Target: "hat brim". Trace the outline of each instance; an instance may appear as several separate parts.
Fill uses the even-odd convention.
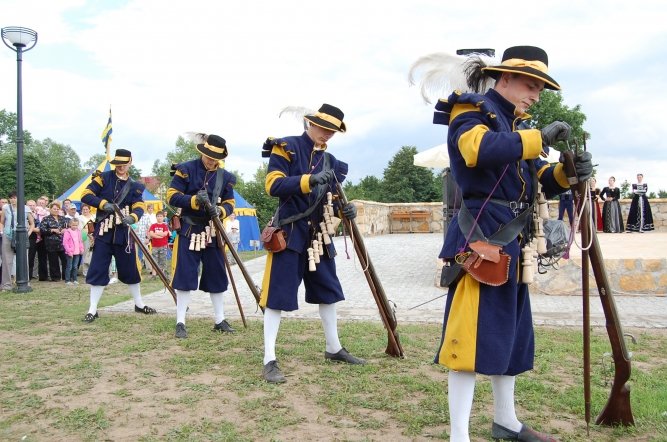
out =
[[[113,165],[125,165],[130,163],[131,161],[132,160],[124,161],[112,159],[109,163]]]
[[[346,127],[345,123],[341,121],[340,127],[339,127],[332,123],[324,120],[316,116],[307,115],[303,117],[310,122],[322,128],[339,132],[346,132]]]
[[[196,149],[199,153],[205,156],[215,160],[221,160],[227,157],[227,148],[225,147],[223,152],[215,152],[209,149],[203,144],[197,144]]]
[[[560,90],[561,88],[559,84],[552,78],[548,75],[538,70],[528,67],[497,66],[489,66],[481,69],[485,74],[497,80],[502,72],[517,73],[541,80],[545,82],[545,88],[552,90]]]

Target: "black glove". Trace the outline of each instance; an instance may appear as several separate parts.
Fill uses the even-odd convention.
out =
[[[568,139],[571,131],[571,127],[567,123],[560,121],[556,121],[551,123],[542,129],[541,130],[542,142],[543,146],[548,146],[552,145],[558,141],[564,141]]]
[[[342,209],[342,213],[345,218],[349,220],[352,220],[356,218],[357,214],[357,210],[355,205],[351,203],[346,204]]]
[[[210,201],[207,190],[199,190],[195,196],[195,200],[202,209],[204,207],[208,204],[210,204]]]
[[[109,213],[114,213],[114,207],[112,203],[110,203],[108,202],[104,204],[102,208],[103,211]]]
[[[130,215],[127,215],[122,218],[122,223],[125,225],[129,226],[135,223],[135,219],[134,217]]]
[[[219,217],[222,212],[219,206],[215,205],[211,205],[207,206],[206,211],[207,215],[212,219],[215,217]]]
[[[587,151],[583,152],[580,152],[575,155],[574,160],[575,168],[577,177],[580,182],[587,181],[591,177],[593,173],[592,154]]]
[[[312,187],[319,184],[327,184],[333,179],[334,175],[334,171],[330,169],[314,174],[312,174],[309,179],[309,185]]]

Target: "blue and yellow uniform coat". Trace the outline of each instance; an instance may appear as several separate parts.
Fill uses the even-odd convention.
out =
[[[211,293],[220,293],[227,290],[228,282],[223,256],[224,250],[220,250],[215,239],[200,251],[189,250],[191,234],[199,234],[205,231],[205,226],[209,225],[210,218],[204,209],[196,202],[195,197],[198,191],[206,189],[212,204],[217,204],[221,209],[221,220],[233,212],[235,205],[233,186],[236,180],[233,174],[222,169],[223,181],[219,197],[222,201],[218,204],[213,195],[218,169],[208,172],[200,158],[179,164],[175,168],[174,175],[167,193],[167,200],[170,205],[181,208],[181,228],[174,242],[172,258],[172,288],[179,290],[200,290]],[[198,272],[200,262],[202,266],[202,275],[198,286]]]
[[[278,253],[268,253],[260,301],[260,306],[278,310],[292,311],[298,309],[297,292],[302,279],[306,290],[305,299],[307,303],[330,304],[344,300],[342,288],[336,274],[335,263],[335,250],[332,244],[326,247],[315,272],[308,271],[307,249],[312,246],[312,241],[320,230],[319,225],[323,218],[323,206],[326,201],[325,196],[315,210],[307,217],[282,226],[287,235],[287,249]],[[284,219],[305,212],[316,200],[317,195],[322,191],[330,191],[335,194],[334,183],[330,184],[327,189],[311,188],[309,184],[310,175],[323,171],[326,146],[322,149],[315,149],[313,142],[305,132],[300,136],[287,137],[279,140],[272,148],[269,161],[265,186],[267,194],[279,198],[278,219]],[[329,166],[335,173],[337,182],[343,182],[348,170],[348,165],[329,154]]]
[[[437,104],[433,123],[449,125],[447,141],[452,173],[472,216],[476,218],[484,201],[498,183],[491,197],[505,201],[532,202],[535,192],[528,161],[534,161],[539,181],[548,196],[560,193],[569,188],[561,163],[553,166],[538,158],[542,148],[540,131],[536,129],[517,129],[520,123],[531,116],[515,111],[516,107],[491,88],[485,95],[454,93]],[[481,284],[465,273],[457,284],[450,287],[445,309],[442,339],[434,361],[451,369],[491,375],[515,375],[533,368],[534,338],[528,286],[519,282],[520,251],[523,244],[520,237],[503,248],[511,257],[509,281],[498,287]],[[500,204],[487,203],[477,222],[487,238],[516,216],[511,209]],[[462,232],[455,216],[447,232],[440,258],[451,260],[461,251],[465,250],[467,232]]]
[[[113,219],[114,215],[105,213],[102,209],[107,202],[117,204],[121,210],[129,206],[131,216],[135,218],[135,222],[142,217],[145,207],[143,200],[144,184],[133,181],[129,182],[130,187],[129,191],[122,201],[116,201],[128,181],[119,179],[114,170],[110,170],[102,173],[93,178],[82,194],[81,202],[97,209],[96,224],[94,236],[95,240],[90,266],[86,278],[86,283],[93,285],[106,286],[109,282],[109,268],[112,256],[115,258],[118,274],[118,279],[125,284],[135,284],[141,282],[141,266],[137,253],[136,247],[130,236],[129,227],[124,224],[116,225],[114,221],[110,230],[105,233],[100,232],[101,221],[110,215]]]

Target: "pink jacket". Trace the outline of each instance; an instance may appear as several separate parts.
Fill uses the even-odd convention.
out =
[[[63,233],[63,245],[65,252],[68,256],[80,255],[84,255],[84,248],[81,231],[77,229],[72,230],[71,228],[66,228]]]

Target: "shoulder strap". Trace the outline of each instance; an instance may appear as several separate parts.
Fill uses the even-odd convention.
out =
[[[117,199],[113,202],[117,205],[121,204],[122,202],[129,193],[133,182],[132,178],[128,176],[127,182],[126,183],[123,188],[119,194]]]
[[[217,200],[221,193],[222,189],[224,174],[224,168],[218,167],[216,174],[216,180],[212,195],[212,199],[211,201],[213,205],[217,205]]]
[[[328,184],[322,184],[317,186],[317,196],[314,203],[304,212],[289,217],[283,220],[278,220],[278,214],[279,210],[276,210],[273,226],[278,227],[291,223],[304,218],[308,216],[318,207],[324,196],[328,187]],[[331,165],[330,155],[328,152],[324,152],[323,165],[323,170],[331,170]]]

